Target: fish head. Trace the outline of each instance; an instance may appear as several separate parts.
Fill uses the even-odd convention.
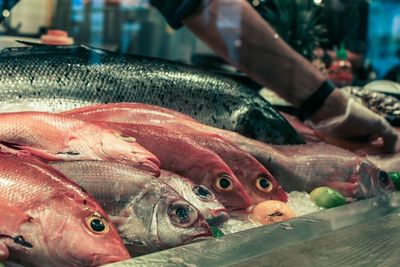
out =
[[[395,190],[395,186],[386,172],[380,169],[370,161],[362,159],[357,166],[355,172],[351,178],[353,183],[355,182],[359,184],[355,192],[355,197],[358,199],[368,198],[381,195]]]
[[[171,175],[166,182],[169,185],[176,191],[186,200],[196,208],[204,217],[209,225],[219,225],[223,223],[229,219],[229,215],[227,210],[215,196],[213,192],[203,185],[197,185],[185,178]]]
[[[251,199],[253,206],[261,202],[268,200],[277,200],[283,202],[287,202],[288,198],[287,194],[277,180],[273,176],[265,167],[258,163],[251,160],[243,159],[240,169],[236,167],[233,171],[242,183],[249,195]]]
[[[105,213],[96,202],[88,198],[76,200],[71,198],[66,197],[59,201],[55,201],[42,210],[40,216],[42,223],[43,234],[44,238],[43,242],[47,247],[48,253],[52,259],[56,259],[68,266],[97,266],[105,264],[124,260],[131,258],[116,230]],[[62,264],[58,264],[54,266],[65,266]]]
[[[120,216],[125,217],[125,220],[119,220],[118,229],[125,242],[128,246],[128,250],[141,254],[143,250],[147,253],[182,245],[198,240],[211,237],[211,231],[204,218],[195,207],[185,200],[169,185],[161,183],[157,179],[149,183],[146,189],[132,199],[120,213]]]
[[[242,184],[238,179],[233,173],[232,171],[228,170],[224,172],[219,172],[217,170],[207,174],[203,179],[202,184],[213,191],[218,200],[226,207],[229,212],[241,210],[242,211],[246,211],[250,208],[251,204],[250,197]]]
[[[158,234],[160,241],[164,243],[164,240],[180,245],[187,244],[192,242],[210,238],[212,235],[211,230],[205,219],[195,207],[182,198],[173,200],[164,198],[164,201],[160,202],[157,208],[157,222]]]

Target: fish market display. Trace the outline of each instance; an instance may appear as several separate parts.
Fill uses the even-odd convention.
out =
[[[219,156],[212,151],[198,144],[190,138],[176,131],[152,125],[136,124],[128,124],[104,122],[99,125],[105,125],[121,132],[125,135],[134,137],[140,144],[160,159],[161,163],[161,168],[181,175],[191,180],[195,183],[204,185],[215,193],[219,201],[229,210],[246,210],[251,204],[249,196],[241,183],[232,171]]]
[[[204,218],[193,206],[168,185],[155,178],[150,174],[127,165],[116,163],[93,161],[81,161],[77,162],[55,162],[50,165],[75,181],[92,194],[101,204],[106,212],[112,216],[113,220],[118,226],[118,230],[130,251],[145,253],[182,245],[197,239],[210,237],[211,233],[209,227]]]
[[[18,113],[6,113],[0,114],[0,123],[2,126],[0,130],[0,142],[10,147],[21,149],[41,158],[52,161],[63,160],[114,160],[123,161],[146,170],[159,174],[159,160],[152,154],[141,146],[132,138],[124,136],[118,131],[76,119],[49,113],[39,112],[20,112]]]
[[[147,105],[122,103],[116,104],[85,107],[67,112],[67,115],[89,120],[98,120],[139,123],[156,125],[185,132],[194,130],[211,136],[216,134],[244,151],[248,152],[258,160],[267,168],[283,187],[287,191],[307,191],[319,186],[332,186],[350,199],[359,199],[373,196],[384,190],[393,188],[385,173],[381,171],[370,162],[348,151],[332,146],[322,144],[311,144],[295,146],[273,146],[248,138],[236,133],[207,126],[181,116],[174,111],[160,110]],[[141,120],[141,114],[148,110],[148,115],[145,120]]]
[[[255,92],[245,86],[223,77],[211,74],[194,67],[168,61],[134,56],[124,56],[109,52],[81,46],[60,47],[40,46],[33,47],[7,49],[0,52],[0,100],[3,107],[27,102],[41,110],[58,111],[95,103],[128,102],[139,102],[157,105],[179,111],[189,115],[206,124],[225,129],[237,131],[247,136],[268,142],[283,144],[297,144],[303,142],[295,131],[275,109]]]
[[[218,200],[212,192],[206,187],[202,185],[197,185],[190,181],[190,180],[171,172],[162,169],[159,179],[172,187],[176,191],[186,200],[194,206],[205,218],[208,224],[215,226],[222,224],[229,219],[228,211],[226,209]]]
[[[32,266],[96,266],[126,259],[130,257],[115,229],[102,209],[84,190],[68,180],[58,172],[37,161],[11,155],[0,154],[0,210],[2,215],[0,221],[0,254],[3,261],[9,254],[8,260],[15,261]]]
[[[150,125],[159,125],[166,128],[180,130],[182,140],[183,138],[182,132],[189,137],[200,145],[213,151],[224,161],[238,178],[250,195],[253,205],[268,199],[273,199],[286,202],[287,198],[286,194],[275,179],[271,175],[266,168],[250,155],[224,140],[214,133],[219,133],[218,129],[203,125],[195,121],[191,118],[178,112],[165,109],[154,106],[137,103],[116,103],[114,104],[89,106],[65,112],[62,114],[66,115],[92,121],[104,121],[135,124]],[[194,127],[186,127],[185,121]],[[203,133],[203,129],[213,132]],[[145,146],[148,149],[154,153],[156,152]],[[163,138],[170,140],[166,135]],[[162,132],[166,130],[157,128]],[[129,132],[123,132],[129,136]],[[168,169],[164,165],[163,169]],[[133,136],[138,138],[135,134]],[[181,128],[178,124],[181,124]],[[139,128],[139,126],[134,127]]]

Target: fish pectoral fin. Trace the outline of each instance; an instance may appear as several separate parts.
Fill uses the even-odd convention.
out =
[[[4,262],[8,259],[9,255],[9,251],[7,246],[3,241],[1,235],[0,236],[0,262]]]
[[[125,224],[128,220],[128,217],[116,216],[109,215],[109,217],[111,221],[116,227],[118,229],[121,225]]]
[[[59,152],[55,154],[53,154],[47,151],[30,147],[28,146],[15,146],[22,150],[42,159],[50,161],[57,161],[63,159],[63,155],[67,154],[67,152]]]

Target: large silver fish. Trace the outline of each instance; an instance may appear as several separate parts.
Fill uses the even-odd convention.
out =
[[[118,230],[129,250],[142,254],[182,245],[197,240],[212,236],[210,229],[203,216],[188,202],[173,189],[148,173],[124,164],[109,162],[87,161],[61,162],[52,163],[51,166],[79,184],[94,196],[108,214],[113,216],[113,220],[118,226]]]
[[[122,56],[114,53],[77,46],[63,47],[36,46],[25,48],[17,48],[5,50],[0,53],[0,108],[4,110],[18,106],[25,106],[26,110],[35,110],[58,111],[95,103],[126,102],[139,102],[152,104],[177,110],[192,116],[202,122],[219,128],[237,131],[247,136],[268,142],[279,144],[291,144],[302,143],[302,139],[283,117],[255,92],[244,86],[226,78],[211,74],[200,69],[168,61],[134,56]]]

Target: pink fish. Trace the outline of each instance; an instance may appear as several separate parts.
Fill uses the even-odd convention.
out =
[[[66,179],[63,175],[38,161],[27,158],[4,154],[0,154],[0,211],[3,215],[0,221],[0,258],[17,261],[30,266],[97,266],[126,259],[130,257],[115,229],[102,209],[83,189]]]
[[[212,151],[198,144],[190,138],[178,132],[158,126],[135,124],[105,123],[97,122],[101,125],[106,125],[121,132],[125,135],[134,137],[138,142],[148,150],[155,154],[161,160],[161,168],[174,172],[188,178],[197,184],[202,184],[211,189],[229,211],[247,209],[250,205],[250,201],[249,196],[241,183],[237,178],[232,171],[219,156]]]
[[[133,138],[124,136],[119,132],[110,128],[102,127],[77,119],[49,113],[39,112],[22,112],[18,113],[8,113],[0,114],[0,123],[2,126],[0,130],[0,142],[13,148],[17,148],[46,160],[52,161],[69,160],[113,160],[122,161],[154,173],[159,175],[159,168],[160,162],[156,157],[137,143]]]
[[[178,130],[187,134],[199,144],[213,151],[224,160],[243,185],[250,196],[253,204],[271,199],[287,202],[287,195],[277,181],[268,171],[265,167],[249,154],[239,149],[232,144],[224,140],[217,135],[209,132],[208,128],[213,129],[212,127],[206,126],[199,123],[190,117],[178,112],[155,106],[137,103],[114,103],[116,104],[98,105],[80,108],[70,111],[64,112],[63,114],[89,120],[139,124],[159,125],[165,127]]]
[[[380,170],[369,161],[343,149],[323,144],[314,144],[294,146],[274,146],[242,136],[236,133],[204,125],[178,112],[136,103],[123,103],[117,104],[102,105],[100,109],[97,105],[74,110],[67,113],[72,116],[92,120],[115,121],[129,123],[140,123],[140,114],[148,114],[146,120],[142,123],[158,125],[180,131],[189,131],[193,130],[209,134],[215,134],[226,140],[252,155],[267,168],[283,187],[286,191],[297,190],[309,190],[317,186],[328,185],[338,190],[350,199],[360,199],[376,195],[394,188],[386,173]]]
[[[187,130],[184,132],[191,136],[191,138],[201,145],[210,149],[220,156],[226,163],[228,165],[244,186],[246,190],[249,194],[253,205],[257,204],[266,200],[278,200],[283,202],[287,202],[287,194],[278,182],[264,166],[248,153],[241,150],[232,144],[226,141],[218,135],[207,134],[200,131],[193,131]]]

